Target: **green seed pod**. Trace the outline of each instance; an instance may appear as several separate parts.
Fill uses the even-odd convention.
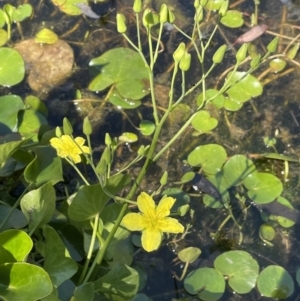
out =
[[[65,135],[72,135],[73,131],[73,128],[71,124],[67,118],[65,117],[63,120],[63,131]]]
[[[247,55],[247,50],[248,46],[247,43],[244,43],[239,49],[236,54],[236,59],[238,63],[239,63],[245,60],[245,59]]]
[[[160,184],[163,186],[167,184],[168,180],[168,172],[166,171],[165,170],[160,180]]]
[[[287,54],[287,57],[292,60],[296,57],[297,54],[299,49],[300,44],[299,42],[297,43],[290,49],[289,50]]]
[[[261,61],[261,55],[260,54],[256,55],[251,61],[250,64],[251,68],[257,68],[259,65]]]
[[[142,8],[142,1],[140,0],[134,0],[133,9],[133,11],[137,13],[141,12]]]
[[[268,52],[272,53],[276,52],[278,44],[279,38],[280,37],[276,37],[268,44],[267,48]]]
[[[226,2],[224,2],[221,6],[219,10],[219,13],[220,17],[224,17],[226,14],[228,9],[229,3],[227,0]]]
[[[227,45],[223,44],[225,45],[220,46],[213,56],[213,60],[212,58],[214,64],[218,64],[222,62],[226,51],[227,51]]]
[[[178,47],[173,54],[174,61],[178,64],[181,60],[185,53],[185,45],[182,41],[182,43],[180,43]]]
[[[181,60],[179,64],[179,68],[183,71],[185,71],[189,70],[191,62],[191,54],[186,52],[185,53]]]
[[[84,118],[83,125],[83,132],[86,136],[90,136],[92,133],[92,127],[88,117],[87,116]]]
[[[116,17],[117,25],[117,31],[120,33],[125,33],[127,29],[127,27],[125,23],[126,20],[124,15],[120,13],[117,13]]]
[[[106,133],[105,138],[105,144],[108,146],[110,146],[112,143],[111,137],[110,137],[109,133]]]

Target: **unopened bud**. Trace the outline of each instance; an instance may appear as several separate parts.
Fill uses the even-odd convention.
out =
[[[244,43],[239,49],[236,54],[236,59],[237,63],[239,63],[245,60],[245,59],[247,55],[247,51],[248,47],[247,43]]]
[[[120,33],[125,33],[127,29],[126,23],[125,22],[126,20],[124,15],[120,13],[117,13],[116,17],[117,25],[117,31]]]
[[[133,11],[137,13],[141,12],[142,6],[142,1],[140,0],[134,0],[133,9]]]
[[[276,52],[278,44],[279,38],[278,36],[274,38],[267,46],[267,48],[268,52],[272,53]]]
[[[186,52],[185,53],[181,60],[179,64],[179,68],[183,71],[187,71],[190,67],[191,61],[191,54]]]
[[[71,124],[67,118],[65,117],[63,120],[63,131],[65,135],[72,135],[73,131],[73,128]]]
[[[225,45],[220,46],[213,56],[213,58],[212,59],[214,64],[218,64],[222,62],[226,51],[227,51],[227,45],[223,44]]]
[[[185,45],[183,42],[179,44],[179,45],[173,54],[174,61],[178,64],[181,60],[185,53]]]

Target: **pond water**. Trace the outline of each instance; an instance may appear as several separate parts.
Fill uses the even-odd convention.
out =
[[[98,3],[90,3],[91,8],[96,14],[101,16],[100,20],[81,16],[70,16],[64,14],[49,1],[30,0],[35,12],[31,19],[21,23],[21,30],[14,28],[11,43],[18,43],[22,39],[30,38],[43,26],[50,28],[64,41],[70,45],[74,53],[74,66],[70,75],[62,83],[51,82],[46,86],[33,88],[28,81],[12,88],[0,88],[0,95],[11,93],[23,96],[33,93],[44,101],[49,111],[49,122],[52,127],[60,125],[64,116],[68,117],[77,133],[82,131],[82,118],[89,115],[94,131],[92,137],[96,157],[102,152],[105,133],[110,132],[114,137],[124,132],[137,132],[133,124],[138,124],[141,118],[151,118],[151,105],[149,99],[143,100],[143,106],[133,110],[123,110],[110,103],[105,92],[92,92],[87,89],[92,77],[88,65],[91,60],[110,49],[122,46],[129,47],[128,43],[116,32],[115,15],[118,10],[126,15],[130,34],[135,38],[134,20],[130,10],[131,1],[110,1]],[[230,156],[237,154],[246,154],[255,161],[259,170],[272,173],[284,182],[284,196],[300,211],[299,163],[290,163],[288,179],[283,161],[267,160],[256,155],[272,151],[298,158],[300,157],[300,110],[299,95],[300,91],[299,78],[300,70],[299,55],[297,55],[282,72],[274,73],[267,63],[254,74],[265,85],[263,94],[247,102],[239,112],[211,109],[211,115],[219,120],[219,127],[210,134],[193,137],[188,131],[175,143],[166,156],[155,165],[146,182],[142,184],[141,190],[153,191],[157,185],[157,173],[168,168],[171,182],[179,181],[181,175],[176,167],[178,160],[184,160],[191,151],[200,144],[215,143],[223,145]],[[231,220],[220,229],[221,224],[229,212],[223,209],[213,209],[203,204],[203,195],[198,195],[188,186],[183,189],[191,193],[190,205],[195,215],[183,217],[183,221],[191,224],[190,232],[183,239],[166,239],[164,246],[158,251],[150,254],[137,250],[133,264],[148,273],[144,289],[140,292],[155,300],[177,300],[189,296],[184,290],[182,281],[175,280],[174,274],[180,276],[184,265],[177,260],[176,253],[182,248],[191,246],[200,248],[202,252],[200,259],[193,263],[189,271],[199,267],[212,267],[214,259],[223,252],[231,250],[246,250],[259,262],[260,268],[273,264],[282,265],[296,280],[296,273],[300,265],[300,223],[296,223],[293,227],[285,228],[274,223],[276,234],[272,247],[259,238],[259,227],[263,222],[258,209],[247,201],[244,208],[238,198],[246,193],[238,189],[230,191],[232,213],[237,221]],[[280,0],[262,1],[259,7],[259,23],[267,23],[268,31],[253,44],[262,52],[275,35],[280,35],[279,53],[283,53],[286,46],[296,36],[294,43],[299,42],[300,22],[297,15],[287,11]],[[180,42],[188,42],[170,26],[163,37],[161,57],[156,71],[156,96],[160,107],[164,107],[172,68],[172,54]],[[178,26],[188,32],[192,29],[193,1],[179,1],[171,1],[170,6],[174,8]],[[234,64],[236,52],[239,46],[235,45],[226,52],[224,63],[217,67],[205,84],[211,88],[218,88],[224,80],[227,68]],[[210,60],[218,47],[224,43],[230,45],[243,33],[248,30],[246,26],[236,29],[227,29],[222,25],[211,43],[209,54]],[[234,300],[271,300],[262,296],[255,289],[248,294],[237,294],[228,288],[221,300],[225,301]],[[250,25],[250,15],[254,9],[253,1],[232,1],[231,6],[243,12],[247,25]],[[161,142],[162,147],[181,127],[176,115],[174,120],[169,121]],[[121,168],[130,158],[131,150],[125,147],[119,153],[115,169]],[[193,64],[187,76],[187,87],[194,85],[194,79],[201,71],[199,66]],[[217,18],[212,16],[203,27],[204,39],[208,39]],[[299,287],[296,283],[295,293],[286,300],[298,300],[300,293]],[[187,101],[191,107],[200,90],[191,93]],[[0,4],[20,5],[20,1],[9,1],[1,0]],[[156,0],[152,5],[157,11],[162,1]],[[174,93],[179,96],[181,89],[179,80]],[[81,91],[82,99],[76,96],[77,89]],[[276,139],[276,144],[272,145],[272,139]],[[144,145],[147,139],[142,137]],[[142,38],[147,37],[142,31]],[[168,188],[176,186],[171,183]]]

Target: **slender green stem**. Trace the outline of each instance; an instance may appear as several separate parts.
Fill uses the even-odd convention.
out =
[[[70,159],[66,158],[65,158],[68,163],[73,167],[84,182],[86,185],[90,185],[88,181],[86,179],[82,174],[75,164]]]
[[[160,23],[159,35],[158,36],[156,47],[153,59],[153,63],[154,65],[156,61],[158,56],[158,51],[160,43],[163,30],[163,23]]]
[[[141,53],[142,49],[141,44],[140,32],[139,23],[140,25],[139,19],[139,15],[140,14],[136,13],[136,22],[137,30],[138,44],[138,48]]]
[[[81,285],[87,272],[92,255],[94,248],[97,232],[98,231],[99,215],[96,215],[94,219],[94,222],[92,226],[93,228],[92,238],[91,239],[87,256],[84,266],[82,271],[78,282],[78,286]]]

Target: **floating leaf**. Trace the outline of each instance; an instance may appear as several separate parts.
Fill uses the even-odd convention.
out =
[[[207,4],[205,6],[207,9],[212,10],[219,10],[221,7],[226,1],[227,0],[208,0]]]
[[[283,268],[279,266],[274,265],[270,265],[263,270],[260,274],[257,280],[257,286],[259,291],[263,296],[271,298],[280,299],[286,299],[293,294],[294,290],[294,282],[290,274]]]
[[[281,154],[275,153],[266,153],[262,154],[263,157],[273,159],[282,160],[286,161],[299,163],[299,159],[293,158],[289,156]]]
[[[69,15],[78,15],[82,14],[82,11],[78,8],[76,4],[81,3],[88,5],[88,1],[86,0],[52,0],[53,4],[59,7],[60,10],[65,13]]]
[[[54,214],[56,198],[55,191],[51,183],[47,183],[38,189],[33,190],[25,194],[21,200],[21,208],[28,222],[28,227],[31,232],[45,224],[49,222]]]
[[[267,224],[262,224],[259,229],[259,234],[261,238],[268,241],[272,241],[274,238],[276,234],[275,230],[271,225]]]
[[[133,133],[125,132],[123,133],[122,134],[122,135],[118,137],[118,139],[120,142],[129,143],[133,143],[137,141],[138,139],[137,135]]]
[[[7,86],[11,86],[15,85],[19,83],[23,80],[25,73],[25,66],[24,61],[22,57],[19,53],[19,52],[11,48],[7,48],[3,47],[4,48],[0,48],[0,85]]]
[[[35,301],[40,299],[50,294],[53,288],[53,286],[48,274],[39,266],[21,262],[15,263],[9,263],[0,265],[0,296],[5,300],[9,301],[26,300]]]
[[[226,79],[227,80],[229,85],[234,85],[226,91],[231,100],[238,102],[245,102],[249,100],[253,97],[256,97],[261,95],[263,91],[263,87],[262,85],[257,78],[252,75],[245,72],[235,72],[231,77],[232,73],[229,73]]]
[[[205,91],[205,100],[210,103],[214,104],[218,109],[221,109],[223,107],[224,101],[225,99],[223,95],[218,92],[220,91],[213,89],[209,89]],[[196,100],[198,107],[202,106],[202,105],[204,101],[204,93],[200,93]]]
[[[225,180],[228,184],[228,188],[233,186],[237,186],[240,185],[243,180],[244,179],[249,175],[256,172],[256,168],[252,161],[245,156],[243,155],[234,155],[226,162],[223,168],[223,173]]]
[[[236,292],[240,294],[244,294],[248,293],[255,287],[257,278],[259,273],[259,266],[256,260],[253,259],[250,254],[244,251],[229,251],[222,254],[215,259],[214,263],[215,269],[227,277],[229,286]]]
[[[242,102],[237,101],[233,100],[229,97],[226,97],[224,103],[224,108],[229,111],[235,111],[233,112],[240,110],[242,108],[243,104]]]
[[[1,244],[0,253],[0,264],[10,263],[14,262],[18,262],[26,260],[27,256],[33,247],[33,243],[30,237],[24,231],[12,229],[13,230],[8,230],[0,233],[0,246]]]
[[[287,65],[286,61],[283,61],[285,60],[278,58],[274,58],[276,59],[271,60],[269,64],[270,67],[272,72],[277,73],[285,69],[286,65]]]
[[[241,12],[233,10],[228,10],[225,15],[221,18],[220,22],[224,25],[230,28],[237,28],[241,27],[244,23],[243,16]]]
[[[20,147],[28,141],[26,140],[22,140],[20,141],[13,141],[5,143],[0,145],[0,166],[3,167],[3,166],[8,159],[19,149],[22,148]]]
[[[58,41],[58,37],[54,32],[49,29],[45,28],[42,28],[35,36],[35,42],[41,44],[53,44],[57,42]]]
[[[138,100],[140,99],[149,93],[148,86],[148,72],[143,61],[138,53],[128,48],[116,48],[106,52],[102,55],[92,60],[90,64],[91,69],[97,71],[98,74],[89,85],[89,89],[93,91],[101,91],[114,84],[114,88],[109,97],[116,97],[117,94],[122,97],[125,101]]]
[[[258,172],[249,175],[243,182],[244,186],[248,189],[248,195],[250,199],[259,204],[264,204],[269,203],[281,195],[283,188],[281,181],[275,176],[271,174],[265,173],[258,173]]]
[[[195,130],[196,130],[200,133],[206,133],[214,129],[218,124],[218,120],[210,116],[210,113],[206,111],[202,110],[201,111],[200,110],[192,121],[192,123],[191,123]]]
[[[9,213],[10,215],[11,210],[13,210],[13,212],[12,214],[1,230],[5,230],[13,228],[18,229],[24,228],[27,224],[27,221],[24,215],[21,210],[17,209],[18,208],[14,209],[12,207],[3,205],[0,205],[0,223],[6,218]]]
[[[202,145],[195,148],[188,156],[188,163],[192,166],[200,166],[203,168],[204,172],[211,174],[215,174],[219,171],[220,171],[222,166],[226,160],[227,158],[227,154],[224,148],[221,146],[217,144],[209,144],[205,145]]]
[[[48,110],[44,102],[42,102],[38,97],[31,95],[27,95],[24,101],[26,108],[27,109],[28,109],[39,112],[46,117],[47,117],[48,113]]]
[[[142,134],[146,136],[152,135],[153,131],[154,133],[155,128],[155,124],[153,122],[146,120],[142,120],[139,127]]]
[[[162,195],[172,197],[176,199],[176,201],[172,208],[172,212],[176,212],[179,207],[182,206],[186,205],[190,203],[190,198],[189,194],[179,188],[171,188],[164,190],[162,193]]]
[[[13,10],[12,15],[12,20],[15,22],[20,22],[28,18],[32,15],[33,9],[31,5],[27,3],[26,4],[20,5],[15,9]]]
[[[187,292],[192,295],[198,294],[198,296],[201,300],[210,301],[214,301],[219,300],[222,296],[225,290],[225,281],[223,276],[219,272],[212,268],[201,268],[195,270],[188,274],[184,280],[184,287]]]
[[[45,238],[45,255],[44,268],[48,273],[53,283],[56,287],[60,286],[63,282],[72,277],[76,272],[78,268],[76,263],[67,255],[66,248],[57,232],[53,228],[46,224],[43,228],[43,234]]]
[[[183,249],[178,252],[178,256],[179,258],[182,262],[186,262],[193,263],[200,255],[201,254],[201,250],[199,248],[193,247],[189,247],[184,249]]]

